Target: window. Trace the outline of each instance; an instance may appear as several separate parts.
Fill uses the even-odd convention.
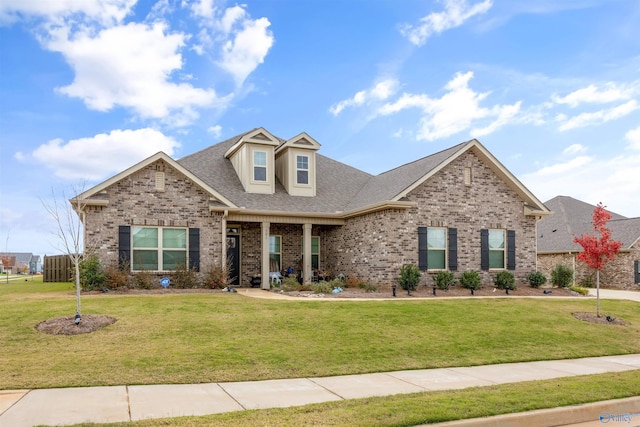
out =
[[[254,181],[258,181],[267,182],[267,153],[264,151],[253,151],[253,177]]]
[[[320,236],[311,236],[311,265],[312,269],[319,269],[320,245]],[[305,251],[304,250],[304,241],[302,237],[301,242],[301,252]]]
[[[270,270],[271,272],[281,271],[281,236],[273,235],[269,237],[269,250]]]
[[[505,251],[506,245],[505,238],[505,234],[504,230],[489,230],[489,269],[505,269]]]
[[[296,158],[296,184],[309,184],[309,157],[307,156],[298,155]]]
[[[444,270],[446,267],[446,228],[437,228],[427,227],[427,270]]]
[[[139,271],[143,270],[156,271],[175,270],[179,268],[185,268],[187,265],[187,230],[183,228],[132,227],[132,241],[133,245],[132,258],[132,267],[134,271]]]

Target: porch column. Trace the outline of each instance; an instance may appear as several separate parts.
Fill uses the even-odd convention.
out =
[[[312,224],[306,222],[303,226],[303,280],[305,284],[311,282],[312,274],[312,263],[311,259],[312,257],[311,253],[312,249]]]
[[[269,256],[269,246],[270,226],[270,222],[261,222],[261,246],[262,250],[261,263],[261,288],[266,290],[270,289],[269,272],[270,267]]]

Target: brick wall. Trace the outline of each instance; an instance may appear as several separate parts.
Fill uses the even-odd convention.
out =
[[[108,207],[88,207],[85,220],[86,246],[95,249],[104,265],[118,261],[118,226],[123,225],[136,225],[188,227],[200,228],[200,265],[203,272],[215,266],[220,266],[221,242],[221,215],[209,212],[209,195],[180,173],[167,165],[164,161],[160,160],[136,172],[107,188],[104,193],[94,197],[109,200]],[[156,190],[156,171],[163,171],[165,175],[165,191]]]
[[[516,277],[519,284],[524,284],[526,275],[536,269],[536,218],[524,216],[523,201],[493,171],[472,152],[466,152],[409,194],[406,199],[417,202],[417,206],[408,210],[390,210],[371,214],[348,220],[346,226],[328,233],[327,245],[330,249],[330,263],[334,263],[347,276],[353,275],[383,286],[390,286],[397,278],[400,267],[405,263],[418,263],[418,226],[456,227],[458,231],[458,275],[464,270],[475,270],[481,273],[485,286],[493,283],[493,272],[483,272],[480,268],[480,229],[493,228],[516,230]],[[472,167],[472,182],[470,186],[464,185],[464,167]],[[431,285],[432,280],[424,273],[420,283]]]

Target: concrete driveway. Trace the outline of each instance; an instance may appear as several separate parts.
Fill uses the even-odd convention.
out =
[[[630,291],[620,290],[604,289],[600,289],[600,298],[605,299],[632,300],[633,301],[640,302],[640,291]],[[589,296],[596,296],[596,289],[589,289]]]

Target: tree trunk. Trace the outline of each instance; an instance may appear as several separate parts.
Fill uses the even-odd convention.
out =
[[[598,319],[600,316],[600,300],[599,295],[600,285],[599,274],[599,270],[597,270],[596,273],[596,283],[597,309],[597,314],[596,312]]]
[[[79,263],[79,259],[76,259],[74,263],[75,265],[75,276],[76,298],[76,313],[77,315],[81,315],[81,289],[80,278]]]

